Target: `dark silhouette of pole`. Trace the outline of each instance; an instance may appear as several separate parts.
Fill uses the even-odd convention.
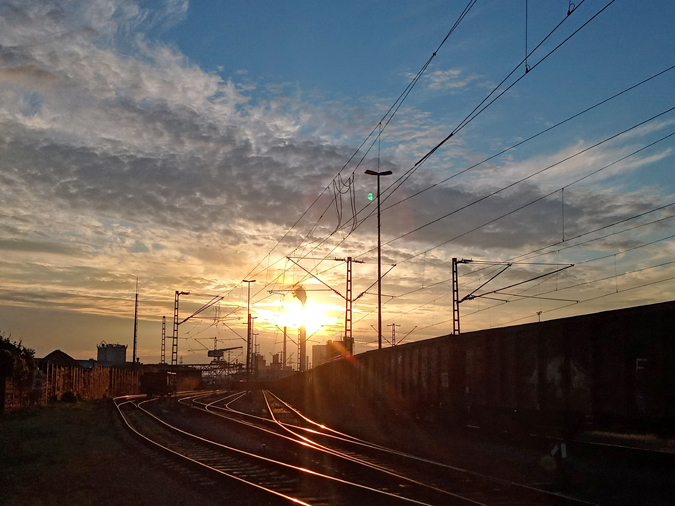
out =
[[[172,339],[172,352],[171,365],[173,366],[178,365],[178,332],[179,326],[181,322],[178,321],[179,307],[179,299],[180,295],[189,295],[190,292],[179,291],[175,291],[174,316],[173,330]]]
[[[248,315],[247,322],[247,329],[246,368],[246,380],[247,386],[250,380],[251,360],[251,335],[252,331],[251,326],[250,298],[250,288],[251,284],[257,280],[248,280],[244,279],[243,282],[248,284],[247,311]]]
[[[287,359],[287,328],[288,327],[284,326],[283,331],[283,354],[282,367],[282,371],[283,371],[286,365]]]
[[[382,278],[381,271],[381,223],[380,200],[380,176],[392,175],[392,171],[385,171],[379,172],[366,169],[365,174],[377,176],[377,214],[378,256],[378,349],[382,349],[382,306],[381,299],[382,291],[381,282]]]
[[[399,324],[391,323],[393,324],[387,325],[393,328],[392,329],[391,345],[394,346],[396,345],[396,333],[395,328],[398,326],[402,326]]]
[[[137,353],[137,337],[138,315],[138,298],[139,294],[138,289],[138,276],[136,279],[135,310],[134,319],[134,326],[133,347],[132,362],[135,368],[136,363]]]
[[[160,363],[163,364],[166,362],[165,357],[166,343],[165,345],[166,335],[166,318],[164,315],[162,318],[162,329],[161,352]]]

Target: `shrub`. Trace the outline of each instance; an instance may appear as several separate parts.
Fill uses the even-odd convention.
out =
[[[75,403],[77,402],[77,398],[73,392],[72,391],[68,391],[68,392],[63,393],[61,397],[61,401],[67,403]]]

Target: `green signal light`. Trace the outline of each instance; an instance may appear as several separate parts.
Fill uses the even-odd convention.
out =
[[[374,197],[372,192],[369,192],[367,197],[369,201],[372,201]]]

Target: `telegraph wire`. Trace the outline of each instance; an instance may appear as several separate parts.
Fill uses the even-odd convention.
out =
[[[524,60],[521,60],[515,68],[482,100],[448,136],[425,155],[410,169],[396,181],[381,193],[389,193],[384,199],[385,202],[431,155],[453,136],[458,132],[522,79],[524,75],[520,77],[505,89],[500,92],[497,96],[481,109],[481,107],[503,83],[507,81],[522,64]],[[537,62],[531,69],[535,68],[544,61],[575,35],[609,7],[616,0],[612,0],[578,28]],[[586,0],[582,0],[574,9],[569,9],[566,17],[552,30],[540,42],[528,55],[531,55],[560,27],[573,11],[582,4]],[[354,231],[359,224],[353,223],[352,227]],[[334,234],[332,234],[320,242],[322,243]],[[373,210],[365,219],[373,215]],[[360,212],[366,208],[371,204],[367,204]],[[352,220],[356,221],[356,214]],[[377,128],[375,126],[373,133]],[[426,224],[427,226],[434,222]],[[373,250],[369,250],[365,254]]]
[[[405,173],[396,181],[385,190],[386,191],[395,186],[390,195],[394,193],[399,187],[413,175],[422,164],[456,134],[483,112],[527,75],[527,72],[522,75],[518,78],[484,106],[483,105],[521,66],[526,59],[522,59],[512,70],[455,128],[452,132],[421,158]],[[616,0],[610,0],[610,2],[548,53],[534,65],[529,70],[533,70],[564,44],[585,27],[612,4]],[[572,12],[568,12],[568,15],[554,28],[542,40],[527,56],[531,56],[551,35],[557,31],[560,27],[569,17]],[[585,0],[582,0],[577,6],[581,6]]]
[[[479,162],[456,173],[429,186],[399,201],[384,208],[382,212],[387,210],[415,197],[475,168],[516,148],[578,117],[644,84],[674,69],[675,65],[668,68],[657,73],[648,78],[613,95],[573,115],[499,152]]]
[[[400,177],[381,193],[389,194],[383,198],[383,202],[387,200],[416,172],[419,167],[453,136],[461,130],[520,81],[527,74],[524,74],[517,79],[483,107],[481,107],[499,88],[503,84],[520,68],[524,61],[523,58],[514,68],[455,128],[451,133],[421,158],[409,169]],[[592,21],[612,4],[616,0],[612,0],[594,15],[537,62],[531,69],[535,68]],[[531,55],[560,27],[573,11],[582,4],[586,0],[582,0],[574,9],[569,10],[567,16],[528,54]],[[366,219],[373,215],[375,211],[370,212]],[[361,212],[371,204],[368,204],[362,208]]]
[[[675,214],[648,223],[642,224],[610,234],[579,243],[567,246],[558,250],[577,247],[615,235],[631,231],[635,229],[661,222],[666,220],[675,218]],[[668,204],[648,211],[599,228],[579,235],[569,240],[572,240],[616,225],[630,220],[635,219],[668,207],[674,206],[675,202]],[[434,298],[401,314],[408,314],[421,308],[434,303],[443,298],[449,296],[453,292],[449,291]],[[428,289],[448,282],[453,278],[448,278],[425,287],[419,288],[397,295],[396,298],[399,299],[413,293]],[[620,252],[611,254],[606,256],[591,260],[578,262],[577,265],[587,263],[588,261],[599,260],[613,255],[625,253],[630,250]],[[490,267],[483,267],[475,270],[468,273],[460,274],[461,277],[478,273]],[[643,247],[650,245],[666,240],[675,236],[672,236],[640,246]],[[527,256],[533,252],[531,252],[511,258],[514,260]],[[538,256],[549,254],[555,251],[551,251]],[[572,288],[571,286],[563,289]],[[511,262],[510,259],[505,262]],[[539,250],[533,251],[538,253]],[[557,289],[553,291],[559,291]],[[489,307],[498,307],[496,306]]]
[[[517,147],[574,119],[629,92],[646,83],[674,69],[675,65],[673,65],[601,101],[533,135],[471,166],[409,196],[383,209],[383,213],[389,209],[396,206],[425,192],[473,169]],[[310,252],[314,251],[329,239],[333,235],[330,235],[318,240]],[[331,251],[331,253],[340,246],[349,235],[348,233]],[[352,220],[351,232],[357,228],[356,224],[356,220]],[[369,202],[365,207],[370,206]]]
[[[466,16],[478,0],[470,0],[443,40],[403,91],[377,124],[366,137],[360,145],[334,177],[333,180],[342,173],[342,172],[351,162],[384,121],[386,127],[411,92],[441,48]],[[281,238],[266,256],[271,254],[274,251],[309,212],[324,194],[330,189],[332,182],[322,190],[322,191],[296,221],[284,234]],[[259,263],[251,269],[251,272],[258,268],[264,260],[264,256]],[[319,220],[326,214],[324,210]],[[353,220],[357,219],[355,214]],[[297,251],[298,247],[292,251]],[[332,207],[332,201],[329,207]],[[317,226],[315,225],[312,230]]]
[[[515,186],[557,166],[567,161],[591,150],[641,126],[674,110],[675,106],[664,111],[634,125],[622,131],[564,158],[546,167],[532,173],[518,180],[485,195],[469,203],[394,238],[384,243],[383,246],[390,244],[457,213]],[[422,252],[417,253],[403,260],[404,262],[440,247],[511,214],[531,204],[530,203],[504,214],[482,225],[452,238]],[[657,141],[657,143],[675,134],[675,132]],[[362,256],[374,250],[372,248],[358,256]],[[546,197],[542,197],[531,203],[533,203]],[[556,191],[551,193],[552,194],[560,190],[559,187]]]

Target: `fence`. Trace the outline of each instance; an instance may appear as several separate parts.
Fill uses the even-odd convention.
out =
[[[103,367],[96,365],[90,369],[85,369],[77,367],[63,367],[48,363],[41,363],[36,371],[32,385],[22,386],[15,386],[9,378],[5,384],[4,407],[5,412],[36,404],[44,404],[53,399],[60,399],[64,393],[71,392],[82,399],[101,399],[124,395],[135,394],[139,392],[141,371],[137,370]]]

